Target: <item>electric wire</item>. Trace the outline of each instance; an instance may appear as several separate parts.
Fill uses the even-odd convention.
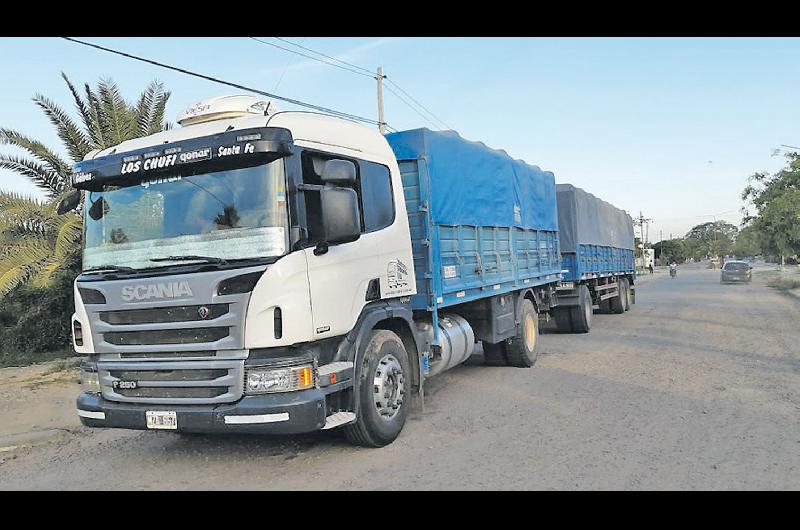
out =
[[[357,115],[335,110],[294,99],[281,96],[217,78],[141,57],[116,50],[95,44],[68,37],[62,37],[63,39],[83,45],[139,61],[196,77],[209,81],[225,85],[266,96],[273,99],[316,110],[325,113],[340,117],[371,124],[372,125],[380,125],[377,120],[362,117]]]
[[[307,58],[361,75],[377,79],[376,74],[364,68],[301,45],[290,40],[279,37],[273,37],[276,39],[291,45],[334,61],[347,65],[347,67],[341,66],[312,56],[270,43],[254,37],[250,38],[264,44],[278,48]],[[406,96],[429,116],[425,116],[410,103],[391,89],[388,85],[384,85],[388,90],[435,128],[443,128],[452,130],[453,128],[441,119],[395,82],[387,76],[384,76],[387,83],[392,85]],[[356,69],[360,71],[352,70]]]
[[[254,37],[249,37],[249,38],[262,44],[270,46],[295,54],[338,68],[366,77],[375,78],[375,74],[362,72],[330,62],[299,52]]]
[[[329,56],[325,54],[299,44],[280,37],[273,37],[276,39],[286,43],[321,56],[341,63],[353,68],[360,70],[373,77],[375,77],[375,73],[362,67],[353,64],[334,57]]]

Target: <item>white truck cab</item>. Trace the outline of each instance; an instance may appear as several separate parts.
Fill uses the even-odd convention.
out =
[[[402,181],[393,151],[380,133],[341,118],[307,112],[281,112],[270,102],[247,96],[229,96],[199,102],[180,114],[180,127],[90,153],[74,170],[73,185],[84,192],[84,272],[75,280],[74,348],[90,357],[83,370],[83,391],[78,400],[78,413],[86,426],[193,431],[246,431],[292,433],[347,425],[355,442],[380,446],[396,438],[408,412],[403,400],[422,385],[411,310],[402,302],[415,292],[414,270]],[[359,376],[364,379],[364,400],[357,397]],[[357,407],[372,404],[366,417]],[[367,364],[355,366],[358,357]]]

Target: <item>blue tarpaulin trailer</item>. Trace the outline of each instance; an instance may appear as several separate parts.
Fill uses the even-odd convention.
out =
[[[453,131],[434,132],[427,129],[417,129],[385,135],[399,163],[403,183],[411,233],[418,294],[412,297],[412,308],[430,311],[486,297],[553,282],[560,278],[561,267],[557,233],[556,190],[553,173],[511,158],[505,151],[491,149],[482,143],[465,140]]]

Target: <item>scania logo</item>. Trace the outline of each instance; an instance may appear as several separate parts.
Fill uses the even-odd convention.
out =
[[[184,297],[187,296],[191,297],[193,294],[189,285],[185,280],[180,282],[176,282],[142,285],[126,286],[121,289],[121,297],[123,301],[146,300],[155,298],[159,299]]]
[[[201,306],[198,310],[198,315],[201,319],[205,319],[209,316],[210,312],[209,308],[205,306]]]

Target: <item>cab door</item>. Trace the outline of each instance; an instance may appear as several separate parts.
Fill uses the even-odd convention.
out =
[[[329,245],[325,253],[315,252],[317,242],[321,240],[322,226],[318,192],[304,190],[310,245],[303,250],[306,254],[312,305],[313,335],[317,339],[345,334],[353,328],[363,308],[370,300],[379,298],[381,279],[387,276],[388,265],[381,260],[386,249],[392,247],[390,227],[395,223],[395,211],[390,172],[387,166],[350,157],[306,150],[303,154],[303,179],[306,184],[318,184],[326,160],[341,159],[352,161],[356,168],[356,181],[352,186],[357,195],[360,215],[361,233],[356,241]]]

